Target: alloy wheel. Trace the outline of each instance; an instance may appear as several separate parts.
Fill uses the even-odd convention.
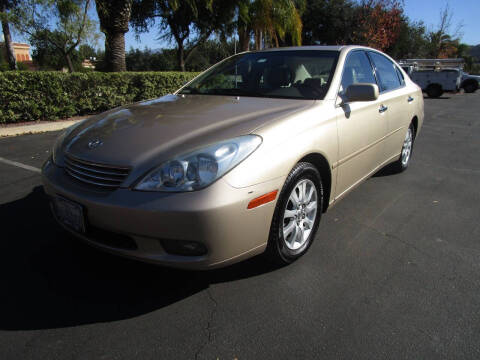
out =
[[[316,217],[318,205],[318,199],[317,190],[313,182],[308,179],[301,179],[294,187],[290,194],[284,211],[283,222],[283,237],[286,247],[292,250],[296,250],[300,248],[307,242],[314,225]]]
[[[408,164],[411,154],[413,142],[413,134],[412,129],[413,128],[409,127],[406,135],[402,149],[401,160],[403,166],[405,166]]]

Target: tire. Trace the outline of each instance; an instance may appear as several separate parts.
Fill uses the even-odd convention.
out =
[[[415,138],[415,129],[412,122],[407,131],[404,142],[402,146],[401,153],[398,160],[394,164],[395,171],[399,173],[404,171],[407,169],[410,162],[413,151],[413,147]]]
[[[427,87],[426,91],[429,97],[433,98],[437,98],[441,96],[443,94],[443,90],[441,86],[438,84],[431,84]]]
[[[466,80],[462,85],[462,87],[466,93],[473,93],[478,89],[479,85],[477,81],[473,80]]]
[[[285,265],[289,264],[296,260],[306,253],[314,240],[320,220],[323,207],[323,187],[320,174],[316,167],[309,163],[305,162],[300,162],[290,172],[280,193],[274,213],[271,225],[269,238],[266,253],[267,258],[276,264]],[[305,196],[300,196],[302,189]]]

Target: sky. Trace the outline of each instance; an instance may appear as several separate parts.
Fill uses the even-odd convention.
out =
[[[476,45],[480,44],[480,0],[404,0],[404,11],[411,20],[423,21],[428,28],[433,28],[440,22],[440,12],[448,5],[453,14],[452,23],[454,28],[459,23],[463,24],[462,33],[462,42],[471,45]]]
[[[411,20],[424,22],[428,29],[434,29],[439,22],[441,10],[448,6],[453,14],[452,23],[452,31],[454,31],[457,24],[462,24],[462,42],[471,45],[476,45],[480,44],[480,0],[403,0],[405,13]],[[157,49],[176,46],[163,40],[158,40],[158,28],[153,28],[147,33],[140,34],[137,39],[133,30],[131,30],[125,35],[126,43],[126,50],[133,48],[137,48],[142,49],[146,47],[153,49]],[[96,18],[96,12],[93,6],[89,13]],[[103,48],[103,36],[97,45],[98,48]],[[25,39],[13,39],[16,41],[25,41]],[[3,37],[3,34],[0,34],[0,42]]]

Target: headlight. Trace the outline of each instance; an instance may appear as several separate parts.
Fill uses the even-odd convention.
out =
[[[207,147],[178,157],[163,164],[149,173],[136,185],[135,189],[147,191],[181,192],[198,190],[209,185],[233,168],[252,153],[261,144],[262,140],[259,136],[253,135],[246,135],[212,145]]]

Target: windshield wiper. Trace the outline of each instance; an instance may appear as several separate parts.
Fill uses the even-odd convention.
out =
[[[181,94],[201,94],[201,93],[197,88],[189,87],[184,87],[180,93]]]
[[[210,94],[216,95],[237,96],[258,96],[258,93],[253,92],[248,90],[236,88],[228,89],[224,89],[212,88],[214,89],[209,89],[207,93]]]

